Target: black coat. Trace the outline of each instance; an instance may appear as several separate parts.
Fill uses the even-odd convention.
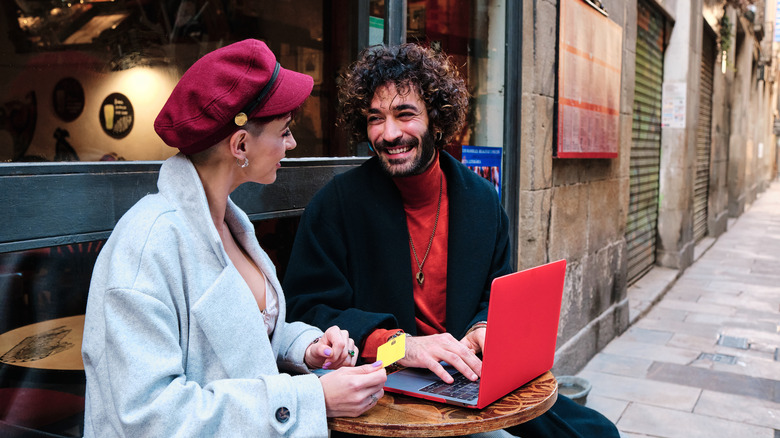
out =
[[[376,158],[372,158],[358,168],[337,176],[314,196],[302,218],[283,285],[291,320],[303,320],[324,329],[334,324],[348,331],[358,346],[376,328],[400,328],[411,334],[416,334],[411,265],[407,225],[400,192],[392,181],[380,168]],[[508,220],[492,185],[445,153],[440,153],[440,165],[446,176],[449,201],[449,225],[446,322],[446,329],[459,340],[475,322],[486,320],[490,286],[493,278],[510,272]],[[582,438],[586,437],[619,438],[617,428],[601,414],[560,395],[549,411],[537,418],[507,430],[512,434],[528,438]],[[333,431],[332,437],[349,436]]]
[[[359,346],[375,328],[400,329],[414,335],[416,330],[408,231],[400,193],[390,177],[384,174],[375,156],[359,167],[337,176],[316,194],[304,212],[297,234],[283,284],[290,320],[301,320],[325,329],[333,324],[347,330]],[[496,277],[510,272],[508,220],[493,186],[443,151],[440,155],[440,165],[447,179],[449,203],[449,229],[447,279],[446,330],[458,339],[476,322],[487,320],[487,306],[491,282]]]

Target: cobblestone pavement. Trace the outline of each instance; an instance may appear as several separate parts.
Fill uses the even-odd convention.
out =
[[[649,437],[678,438],[749,437],[780,438],[780,266],[780,182],[774,182],[740,217],[731,221],[727,231],[716,239],[709,239],[698,244],[696,261],[681,274],[672,269],[656,268],[628,290],[632,323],[627,331],[607,345],[578,375],[589,380],[592,386],[586,405],[601,412],[615,423],[626,438]]]

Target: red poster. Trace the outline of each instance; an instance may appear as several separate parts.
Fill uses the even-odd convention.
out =
[[[622,50],[622,28],[600,12],[582,0],[562,0],[560,8],[560,25],[557,118],[557,137],[555,156],[559,158],[614,158],[618,156]]]

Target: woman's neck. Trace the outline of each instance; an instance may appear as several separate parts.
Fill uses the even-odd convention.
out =
[[[211,217],[215,225],[219,231],[224,225],[228,197],[233,190],[239,185],[235,183],[235,174],[228,164],[223,161],[214,161],[205,163],[194,164],[204,189]]]

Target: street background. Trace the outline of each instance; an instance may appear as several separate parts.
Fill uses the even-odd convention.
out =
[[[695,438],[700,437],[760,437],[775,438],[780,436],[780,363],[777,358],[780,340],[780,182],[775,181],[740,217],[730,222],[728,231],[716,239],[701,243],[703,254],[677,278],[674,269],[657,268],[628,290],[632,308],[632,323],[627,331],[612,341],[588,363],[579,375],[588,379],[593,386],[586,403],[615,422],[625,437]]]

